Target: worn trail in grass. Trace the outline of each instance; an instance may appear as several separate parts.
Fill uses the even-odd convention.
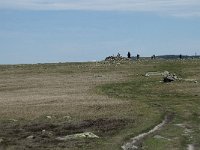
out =
[[[129,100],[131,104],[135,102],[147,104],[153,111],[151,112],[147,109],[139,109],[138,112],[142,112],[144,114],[136,121],[144,120],[141,122],[146,123],[146,127],[144,124],[140,124],[140,127],[144,130],[148,128],[157,122],[160,116],[161,116],[167,112],[171,112],[175,113],[175,117],[173,121],[159,133],[156,133],[160,136],[152,136],[145,140],[142,145],[143,149],[170,149],[185,149],[189,143],[200,144],[199,137],[200,128],[198,127],[200,122],[200,113],[199,115],[200,105],[199,96],[200,88],[198,83],[182,81],[179,81],[167,84],[160,82],[161,77],[145,77],[139,75],[129,79],[129,81],[121,83],[105,85],[106,86],[101,87],[103,92],[112,97]],[[170,61],[164,62],[156,63],[153,68],[149,69],[149,71],[162,71],[167,70],[171,72],[176,73],[179,77],[187,79],[192,79],[199,80],[200,78],[199,61]],[[144,132],[138,129],[133,129],[132,133],[132,137],[137,135],[137,131],[142,133]],[[156,117],[145,115],[149,113],[152,114],[157,114],[158,116]],[[148,118],[151,122],[146,122],[143,118]],[[182,128],[176,124],[183,124]],[[162,138],[155,138],[160,137]]]

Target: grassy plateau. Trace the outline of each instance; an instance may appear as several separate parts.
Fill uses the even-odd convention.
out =
[[[195,145],[195,147],[200,148],[200,60],[195,59],[189,60],[148,60],[117,62],[72,63],[45,64],[23,65],[0,65],[0,150],[42,149],[71,150],[86,150],[90,149],[101,150],[120,150],[122,145],[127,142],[131,138],[149,130],[161,122],[166,114],[173,114],[171,121],[160,130],[144,139],[143,139],[140,149],[149,150],[186,150],[189,144]],[[163,72],[167,70],[183,79],[168,83],[162,83],[163,76],[144,76],[148,72]],[[92,132],[100,138],[85,138],[71,139],[64,141],[55,140],[57,137],[79,133],[84,132]]]

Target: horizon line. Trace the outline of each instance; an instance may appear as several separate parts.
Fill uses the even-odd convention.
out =
[[[160,15],[164,15],[178,17],[200,17],[200,1],[194,0],[164,0],[166,1],[160,0],[131,0],[133,1],[127,0],[85,0],[84,2],[80,0],[73,2],[75,1],[69,0],[70,1],[57,0],[56,2],[52,0],[51,1],[47,0],[40,0],[40,2],[37,0],[28,0],[30,1],[22,0],[7,0],[5,1],[0,1],[0,10],[22,10],[43,11],[56,11],[73,10],[75,11],[80,10],[85,11],[83,10],[94,11],[117,11],[124,12],[122,11],[131,12],[151,12]]]

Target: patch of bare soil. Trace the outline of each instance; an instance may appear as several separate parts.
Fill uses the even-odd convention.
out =
[[[93,143],[100,139],[74,139],[66,141],[59,141],[55,139],[59,136],[64,136],[72,134],[80,133],[85,132],[92,132],[99,136],[102,139],[113,135],[125,127],[128,122],[131,121],[120,119],[116,119],[100,118],[102,119],[90,120],[85,120],[81,122],[77,123],[71,123],[67,122],[63,123],[39,122],[38,123],[34,122],[27,123],[9,122],[5,122],[0,124],[0,138],[2,138],[2,142],[0,144],[0,150],[13,149],[35,149],[33,150],[42,149],[51,149],[55,148],[60,149],[69,149],[80,148],[87,145],[88,146]]]

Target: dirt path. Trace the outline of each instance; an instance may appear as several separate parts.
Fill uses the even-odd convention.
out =
[[[157,125],[152,129],[147,132],[139,134],[139,135],[134,137],[130,139],[130,142],[124,144],[122,147],[123,150],[132,150],[139,149],[139,146],[146,137],[161,129],[172,120],[173,114],[170,114],[166,115],[164,119],[161,123]]]

